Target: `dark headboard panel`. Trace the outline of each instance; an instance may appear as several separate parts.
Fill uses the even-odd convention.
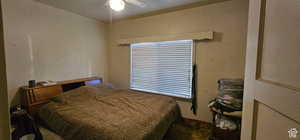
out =
[[[98,77],[90,77],[88,78],[84,78],[72,80],[62,81],[58,82],[58,84],[60,84],[62,88],[63,92],[65,92],[79,87],[87,85],[94,85],[101,84],[103,82],[102,78]]]
[[[72,83],[64,85],[62,85],[62,89],[64,93],[65,92],[79,87],[84,86],[85,86],[85,83],[83,82],[78,82],[76,83]]]

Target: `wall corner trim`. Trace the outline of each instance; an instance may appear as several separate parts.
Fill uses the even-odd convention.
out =
[[[213,40],[214,36],[214,32],[212,31],[208,31],[204,32],[200,32],[188,33],[184,33],[168,35],[160,35],[156,36],[140,37],[134,38],[120,39],[117,41],[119,46],[127,46],[133,43],[151,42],[167,41],[182,40],[191,40],[200,41],[209,40]]]

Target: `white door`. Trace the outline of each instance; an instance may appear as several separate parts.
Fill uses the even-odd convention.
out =
[[[250,0],[248,30],[246,69],[244,102],[241,140],[300,140],[300,54],[300,0]]]

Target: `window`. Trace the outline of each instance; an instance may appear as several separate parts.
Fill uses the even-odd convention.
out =
[[[136,90],[167,95],[186,98],[191,98],[192,80],[192,60],[193,40],[181,40],[179,41],[151,42],[152,43],[139,43],[131,44],[131,76],[130,89]]]

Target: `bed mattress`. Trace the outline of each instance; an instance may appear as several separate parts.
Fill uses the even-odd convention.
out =
[[[180,117],[179,108],[175,100],[169,97],[127,90],[115,90],[105,87],[85,86],[67,92],[55,98],[49,103],[40,108],[38,113],[39,117],[44,123],[49,128],[67,140],[161,140],[171,124]]]

